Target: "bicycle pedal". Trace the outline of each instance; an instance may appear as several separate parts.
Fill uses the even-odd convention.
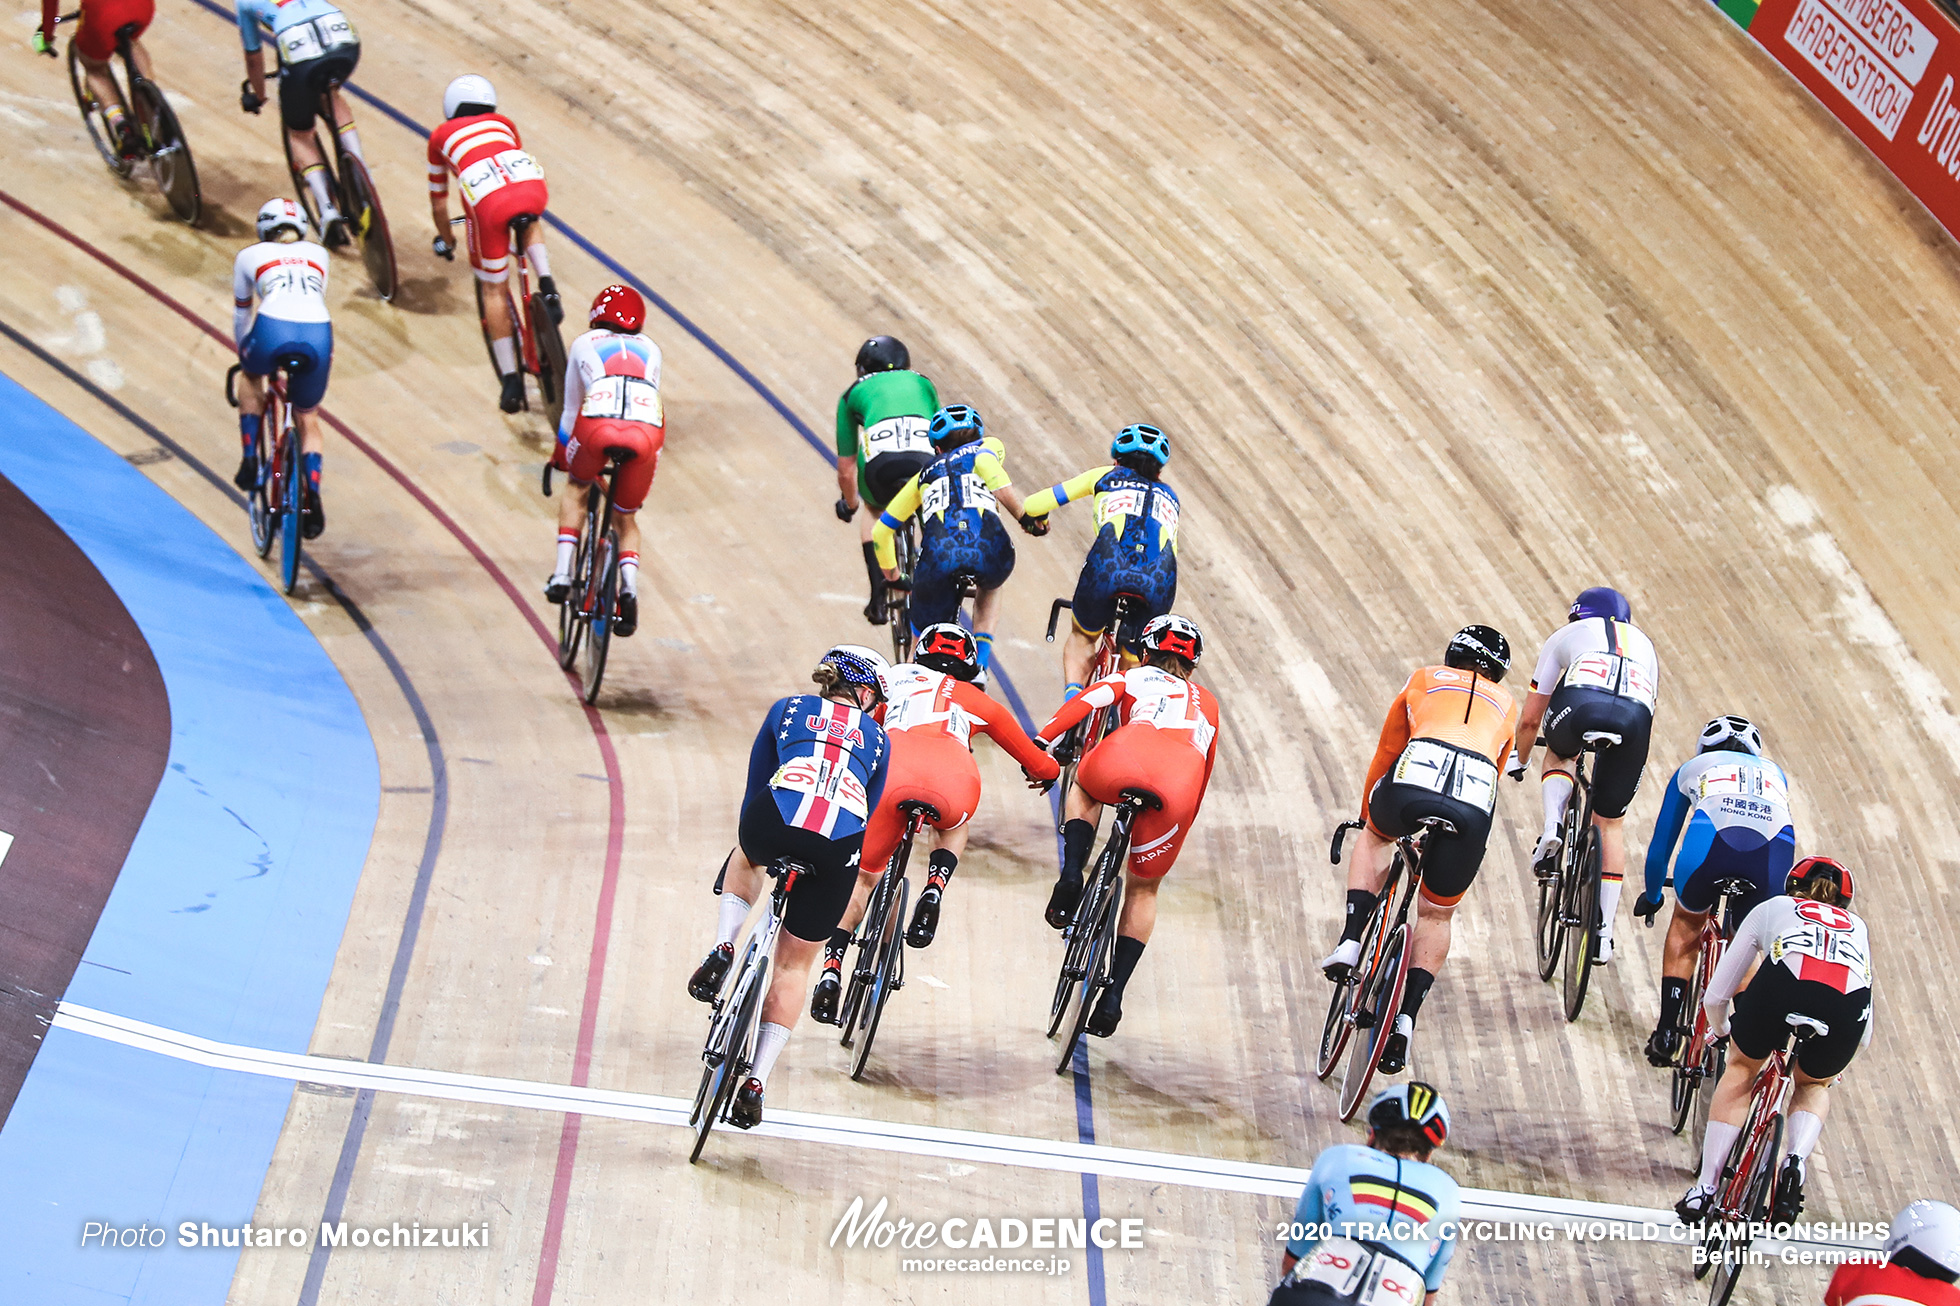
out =
[[[1373,1029],[1377,1023],[1375,1012],[1363,1010],[1353,1013],[1353,1024],[1356,1029]]]

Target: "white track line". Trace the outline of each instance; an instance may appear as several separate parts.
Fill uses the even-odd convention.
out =
[[[675,1098],[278,1052],[213,1041],[64,1001],[53,1020],[54,1027],[206,1067],[300,1082],[686,1127],[691,1101]],[[1077,1173],[1291,1199],[1300,1193],[1310,1171],[1300,1168],[772,1109],[755,1135],[988,1164]],[[1670,1210],[1465,1188],[1461,1196],[1465,1219],[1539,1225],[1602,1221],[1632,1226],[1625,1239],[1680,1242],[1684,1233]],[[1790,1240],[1793,1246],[1849,1249],[1876,1246],[1875,1242],[1819,1238]],[[1644,1225],[1658,1226],[1658,1234],[1642,1236]],[[1772,1252],[1785,1244],[1765,1241],[1761,1246]]]

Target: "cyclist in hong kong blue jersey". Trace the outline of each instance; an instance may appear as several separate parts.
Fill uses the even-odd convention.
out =
[[[1439,1093],[1427,1083],[1412,1081],[1379,1092],[1370,1105],[1368,1145],[1333,1145],[1319,1155],[1299,1201],[1281,1265],[1282,1277],[1269,1299],[1269,1306],[1414,1306],[1420,1300],[1433,1306],[1457,1241],[1460,1200],[1457,1182],[1426,1159],[1448,1137],[1449,1113]]]
[[[884,701],[887,664],[878,654],[860,646],[840,645],[828,651],[811,675],[822,692],[779,699],[768,711],[753,743],[737,844],[725,861],[715,887],[718,898],[718,943],[688,981],[691,996],[712,1003],[733,961],[734,943],[754,901],[768,891],[765,869],[780,859],[794,859],[808,868],[790,891],[762,1015],[752,1076],[737,1091],[729,1119],[742,1129],[761,1122],[765,1083],[806,1001],[811,967],[844,914],[854,888],[868,817],[875,811],[885,785],[891,746],[874,713]]]
[[[332,128],[346,152],[365,163],[353,117],[340,88],[352,75],[360,59],[360,41],[347,17],[327,0],[236,0],[236,13],[248,74],[241,92],[241,108],[256,115],[267,98],[265,54],[262,48],[262,29],[269,29],[278,55],[280,114],[293,161],[311,195],[323,229],[318,234],[329,248],[346,243],[345,225],[329,191],[326,170],[315,142],[314,130],[321,95],[331,92]]]

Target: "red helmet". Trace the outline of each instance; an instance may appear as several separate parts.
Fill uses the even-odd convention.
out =
[[[638,332],[646,320],[646,307],[642,296],[631,287],[615,283],[604,288],[593,300],[588,320],[593,326],[607,325],[620,332]]]
[[[1837,861],[1829,857],[1814,856],[1803,859],[1793,866],[1786,877],[1785,894],[1792,894],[1801,883],[1814,877],[1822,876],[1833,881],[1838,888],[1840,901],[1838,905],[1849,907],[1854,895],[1854,884],[1851,872]]]

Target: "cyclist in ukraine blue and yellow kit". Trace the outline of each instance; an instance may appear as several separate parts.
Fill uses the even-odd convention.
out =
[[[938,410],[927,429],[937,456],[899,491],[881,515],[872,535],[877,561],[888,584],[910,585],[909,617],[913,636],[930,625],[958,620],[961,573],[970,573],[978,586],[971,627],[978,645],[979,674],[974,684],[984,686],[988,671],[999,589],[1014,569],[1016,551],[998,515],[1003,508],[1033,534],[1045,533],[1046,526],[1031,521],[1003,466],[1004,447],[998,439],[986,437],[982,415],[969,405],[953,405]],[[896,566],[895,531],[916,512],[921,524],[919,554],[915,576],[901,579]]]
[[[1119,430],[1110,448],[1112,464],[1094,468],[1028,497],[1027,516],[1041,523],[1058,506],[1093,495],[1097,534],[1081,572],[1072,603],[1072,630],[1062,653],[1067,697],[1079,692],[1087,676],[1096,643],[1113,621],[1118,594],[1133,594],[1143,602],[1126,630],[1118,632],[1128,658],[1134,659],[1136,636],[1148,622],[1168,612],[1174,603],[1177,581],[1178,497],[1160,478],[1170,455],[1168,437],[1156,426],[1137,424]]]
[[[840,396],[835,423],[839,496],[834,509],[844,523],[859,518],[861,543],[870,587],[870,600],[863,611],[870,624],[881,625],[887,621],[885,582],[872,542],[875,523],[889,501],[934,458],[927,426],[940,405],[933,381],[910,368],[909,352],[903,343],[887,335],[867,339],[856,354],[856,381]]]

